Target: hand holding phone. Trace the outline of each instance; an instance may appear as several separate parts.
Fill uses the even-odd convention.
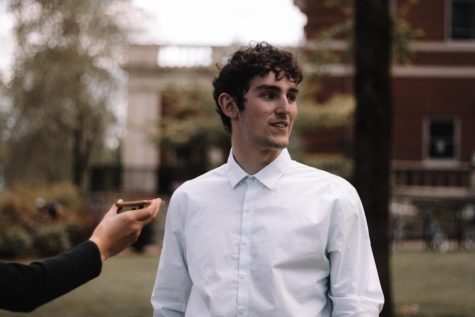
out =
[[[133,201],[119,201],[116,203],[117,209],[118,207],[118,212],[122,212],[128,210],[132,210],[141,209],[146,207],[150,205],[152,201],[150,200],[137,200]]]

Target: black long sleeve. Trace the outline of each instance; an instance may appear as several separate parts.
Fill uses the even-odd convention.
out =
[[[41,305],[50,301],[70,291],[96,277],[101,273],[102,265],[100,254],[96,244],[90,241],[85,241],[67,252],[52,258],[42,261],[34,262],[29,265],[14,263],[0,263],[0,308],[13,311],[29,312]]]

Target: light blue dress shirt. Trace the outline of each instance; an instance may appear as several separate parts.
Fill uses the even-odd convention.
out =
[[[279,157],[254,175],[248,175],[236,162],[231,154],[227,163],[197,178],[186,182],[176,190],[171,199],[167,215],[164,242],[152,297],[154,317],[186,316],[191,317],[226,317],[230,316],[277,317],[378,316],[384,301],[371,248],[364,212],[359,198],[354,188],[341,178],[291,160],[288,150],[283,150]]]

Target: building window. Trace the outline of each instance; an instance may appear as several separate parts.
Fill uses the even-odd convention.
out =
[[[427,122],[427,143],[426,148],[427,158],[431,160],[456,160],[458,151],[457,144],[457,127],[456,120],[452,118],[447,118],[443,119],[437,118],[430,118]]]
[[[452,0],[451,5],[451,38],[457,40],[475,40],[475,0]]]

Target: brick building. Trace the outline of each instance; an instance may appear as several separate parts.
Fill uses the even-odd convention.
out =
[[[475,1],[459,0],[420,0],[409,10],[408,21],[412,27],[423,31],[423,36],[411,44],[410,64],[406,65],[395,65],[392,70],[394,103],[393,164],[398,184],[450,186],[468,186],[471,161],[475,158]],[[342,21],[344,17],[338,9],[325,7],[324,1],[294,1],[308,17],[308,22],[305,28],[306,39],[310,41],[320,32]],[[328,95],[338,92],[351,93],[353,88],[352,79],[353,72],[350,60],[347,65],[331,65],[329,75],[322,81],[323,87],[321,94]],[[343,39],[333,41],[332,47],[336,50],[346,47]],[[391,1],[395,9],[405,4],[406,0]]]

